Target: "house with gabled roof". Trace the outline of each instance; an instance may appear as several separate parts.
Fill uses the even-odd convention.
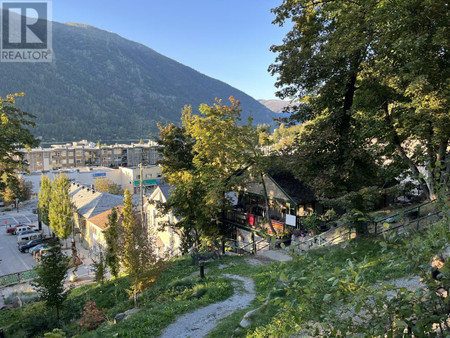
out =
[[[156,188],[148,198],[144,206],[149,234],[155,238],[157,253],[160,257],[173,257],[181,254],[180,245],[181,247],[181,237],[177,229],[172,226],[177,223],[178,219],[170,212],[164,215],[159,212],[157,208],[157,203],[166,203],[171,194],[171,187],[168,185],[158,185]]]
[[[108,220],[108,216],[114,207],[120,209],[123,205],[123,197],[107,193],[99,192],[94,189],[76,183],[72,183],[69,192],[76,210],[74,216],[76,239],[84,248],[96,253],[97,251],[104,247],[104,238],[102,233]]]
[[[294,177],[290,172],[286,171],[274,170],[264,175],[264,184],[266,189],[269,202],[269,213],[272,224],[277,232],[280,233],[288,229],[300,228],[303,218],[308,216],[315,212],[319,214],[323,213],[323,207],[316,199],[313,191],[305,184]],[[268,219],[269,215],[267,214],[264,187],[260,178],[250,178],[247,183],[240,188],[235,200],[234,210],[225,214],[222,220],[225,223],[245,230],[266,229],[270,231],[268,228]]]

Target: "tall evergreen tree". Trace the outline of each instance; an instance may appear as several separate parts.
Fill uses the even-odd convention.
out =
[[[61,251],[61,247],[58,239],[52,239],[49,244],[50,248],[47,255],[43,256],[40,264],[35,269],[38,275],[33,281],[32,284],[38,293],[41,299],[44,300],[48,307],[54,307],[57,313],[57,317],[59,320],[60,310],[63,303],[67,297],[69,290],[64,287],[64,283],[69,267],[69,260]]]
[[[154,250],[153,244],[148,234],[146,226],[141,223],[140,219],[134,210],[131,193],[126,188],[125,193],[124,206],[122,216],[122,224],[123,242],[121,250],[121,262],[124,270],[128,275],[131,280],[131,288],[135,306],[138,307],[137,299],[137,295],[151,278],[148,274],[154,271],[158,260]]]
[[[42,174],[41,177],[41,185],[40,189],[38,193],[38,208],[40,216],[40,220],[45,224],[48,225],[50,224],[49,219],[49,213],[51,197],[51,193],[52,189],[51,182],[49,177]]]
[[[118,216],[116,208],[113,208],[108,218],[107,228],[104,232],[104,236],[106,241],[106,254],[105,256],[106,264],[110,270],[112,275],[117,278],[120,271],[120,260],[119,258],[120,254],[119,237],[119,233]]]
[[[73,224],[73,220],[72,220],[74,208],[69,192],[70,185],[70,181],[65,174],[60,174],[53,182],[51,191],[49,209],[49,216],[50,226],[55,234],[60,238],[67,239],[72,232]]]

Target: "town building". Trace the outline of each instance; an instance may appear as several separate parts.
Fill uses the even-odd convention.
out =
[[[267,214],[264,187],[260,179],[251,179],[240,189],[239,193],[230,195],[234,203],[234,209],[224,214],[221,220],[222,223],[233,229],[233,235],[239,241],[246,244],[252,242],[256,232],[263,230],[271,233],[268,221],[269,215],[275,231],[280,234],[286,231],[302,227],[302,220],[313,213],[323,214],[323,206],[317,201],[313,191],[303,183],[298,180],[289,172],[274,171],[264,175],[264,182],[267,193],[269,208],[269,214]]]
[[[168,258],[181,255],[181,237],[178,229],[177,229],[172,226],[178,222],[177,218],[170,212],[164,215],[157,211],[157,203],[165,203],[170,196],[171,193],[169,185],[159,185],[148,198],[146,203],[144,204],[145,216],[150,236],[154,237],[156,244],[157,254],[162,258],[166,257]]]
[[[74,216],[75,234],[75,241],[90,252],[91,256],[96,256],[100,250],[105,250],[105,241],[103,233],[108,221],[108,216],[112,208],[121,208],[123,205],[123,197],[106,193],[99,192],[94,189],[84,186],[78,183],[73,182],[70,186],[70,195],[75,208]]]
[[[120,176],[121,182],[119,183],[123,189],[128,189],[132,194],[136,194],[140,192],[141,174],[142,170],[142,182],[144,189],[144,195],[151,191],[158,185],[163,183],[162,176],[161,167],[154,165],[144,166],[143,165],[142,169],[138,167],[120,167]]]
[[[100,166],[113,168],[138,166],[141,162],[145,165],[155,165],[159,158],[158,147],[156,143],[151,141],[143,144],[139,143],[107,145],[98,145],[85,140],[78,142],[69,143],[62,145],[53,145],[49,148],[42,148],[40,147],[29,150],[24,149],[24,158],[29,165],[25,168],[28,171],[46,171],[91,166],[96,167]]]
[[[36,197],[40,187],[42,175],[48,176],[52,180],[62,172],[72,181],[85,186],[94,187],[96,179],[106,179],[116,184],[120,185],[123,190],[127,189],[133,194],[139,193],[140,181],[140,169],[137,167],[121,167],[117,168],[101,167],[78,167],[80,168],[53,170],[49,171],[23,172],[19,176],[27,182],[32,182],[32,195]],[[142,166],[144,193],[150,193],[157,185],[162,183],[162,178],[161,167],[154,165]]]

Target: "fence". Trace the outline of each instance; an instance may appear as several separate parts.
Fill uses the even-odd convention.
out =
[[[228,248],[230,250],[239,254],[255,254],[259,251],[266,249],[270,244],[266,239],[254,240],[250,242],[243,242],[236,239],[230,239],[227,238],[223,239],[224,243],[224,248]]]
[[[0,277],[0,287],[4,287],[26,281],[34,279],[37,275],[37,272],[33,269],[30,270],[22,271],[21,272],[13,273],[1,276]]]

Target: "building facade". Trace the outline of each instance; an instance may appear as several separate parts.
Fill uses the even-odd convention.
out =
[[[76,183],[72,183],[69,190],[72,201],[75,207],[74,218],[75,231],[76,235],[75,240],[92,254],[96,255],[99,251],[104,249],[105,243],[103,231],[107,222],[107,217],[112,208],[116,208],[121,209],[123,205],[123,197],[106,193],[99,192],[94,189]]]
[[[28,164],[27,171],[45,171],[89,166],[120,167],[131,167],[136,166],[142,163],[146,165],[155,165],[159,158],[159,154],[157,151],[157,145],[151,141],[145,144],[128,144],[102,145],[98,146],[91,142],[84,140],[79,142],[75,142],[63,145],[53,145],[49,148],[35,148],[29,151],[24,149],[24,158]]]
[[[181,237],[177,230],[172,225],[176,224],[177,219],[170,211],[167,215],[163,215],[157,211],[156,202],[165,203],[170,195],[170,186],[166,185],[162,185],[157,187],[149,197],[147,201],[144,205],[145,214],[150,236],[154,237],[156,244],[157,254],[162,258],[169,258],[181,255]]]

